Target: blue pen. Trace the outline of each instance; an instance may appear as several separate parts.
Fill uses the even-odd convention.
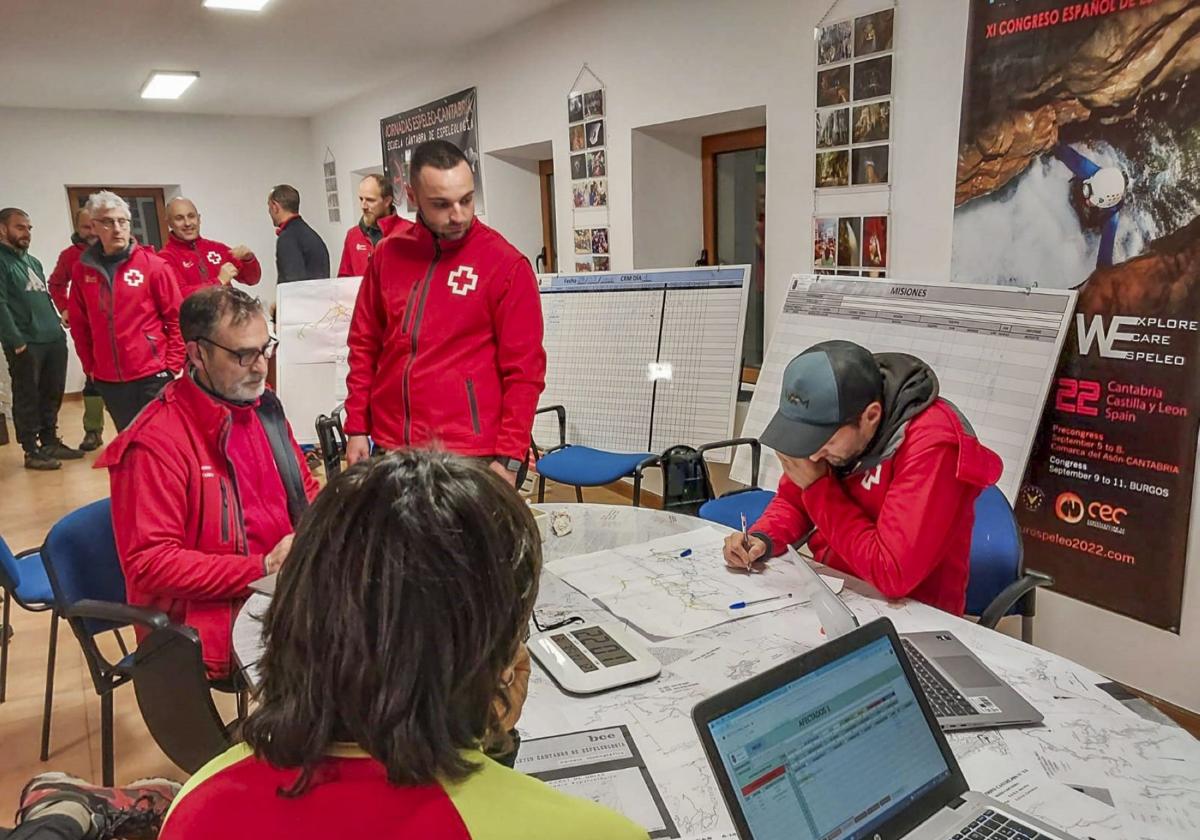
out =
[[[786,594],[779,595],[748,601],[741,601],[733,603],[729,605],[729,610],[738,610],[774,600],[794,597],[790,592]]]
[[[692,549],[685,549],[680,553],[680,557],[684,558],[689,557],[692,553]]]

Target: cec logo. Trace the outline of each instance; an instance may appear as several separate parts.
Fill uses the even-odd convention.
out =
[[[1083,520],[1085,506],[1081,497],[1070,491],[1059,494],[1055,502],[1055,514],[1061,520],[1070,524],[1076,524]]]
[[[1064,492],[1057,497],[1055,504],[1055,514],[1061,520],[1069,524],[1076,524],[1082,521],[1085,515],[1093,522],[1097,522],[1120,526],[1129,512],[1125,508],[1102,502],[1096,501],[1087,504],[1081,497],[1072,492]]]

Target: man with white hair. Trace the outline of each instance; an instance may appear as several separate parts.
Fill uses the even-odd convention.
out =
[[[87,205],[98,240],[82,254],[72,273],[68,307],[72,337],[85,374],[93,379],[119,432],[125,428],[145,405],[182,369],[186,357],[179,327],[180,289],[174,270],[150,248],[139,245],[131,236],[129,206],[121,197],[107,190],[90,195]]]
[[[238,288],[218,286],[195,291],[180,307],[180,327],[187,351],[188,371],[153,398],[134,424],[105,450],[96,465],[109,468],[115,535],[130,603],[162,610],[174,621],[195,627],[200,637],[203,660],[211,679],[225,678],[235,670],[230,630],[253,581],[279,569],[286,557],[295,525],[318,489],[297,446],[279,400],[264,384],[275,347],[261,303]]]
[[[235,279],[243,285],[256,285],[261,278],[261,267],[254,254],[243,244],[231,248],[220,242],[203,238],[200,234],[201,217],[194,203],[189,198],[179,197],[168,202],[166,209],[167,224],[170,232],[168,240],[158,254],[174,268],[180,283],[181,297],[185,298],[198,289],[214,285],[227,285]]]

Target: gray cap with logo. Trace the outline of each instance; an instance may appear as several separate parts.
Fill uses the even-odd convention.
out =
[[[785,455],[800,458],[810,457],[822,448],[840,427],[856,419],[870,403],[882,399],[883,381],[879,364],[867,349],[848,341],[832,340],[811,346],[789,362],[783,374],[779,408],[760,436],[761,443]]]

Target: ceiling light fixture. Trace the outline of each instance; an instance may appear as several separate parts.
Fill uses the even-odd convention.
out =
[[[178,99],[199,77],[199,73],[192,71],[154,71],[142,88],[140,96],[144,99]]]
[[[203,6],[207,8],[228,10],[260,12],[270,0],[204,0]]]

